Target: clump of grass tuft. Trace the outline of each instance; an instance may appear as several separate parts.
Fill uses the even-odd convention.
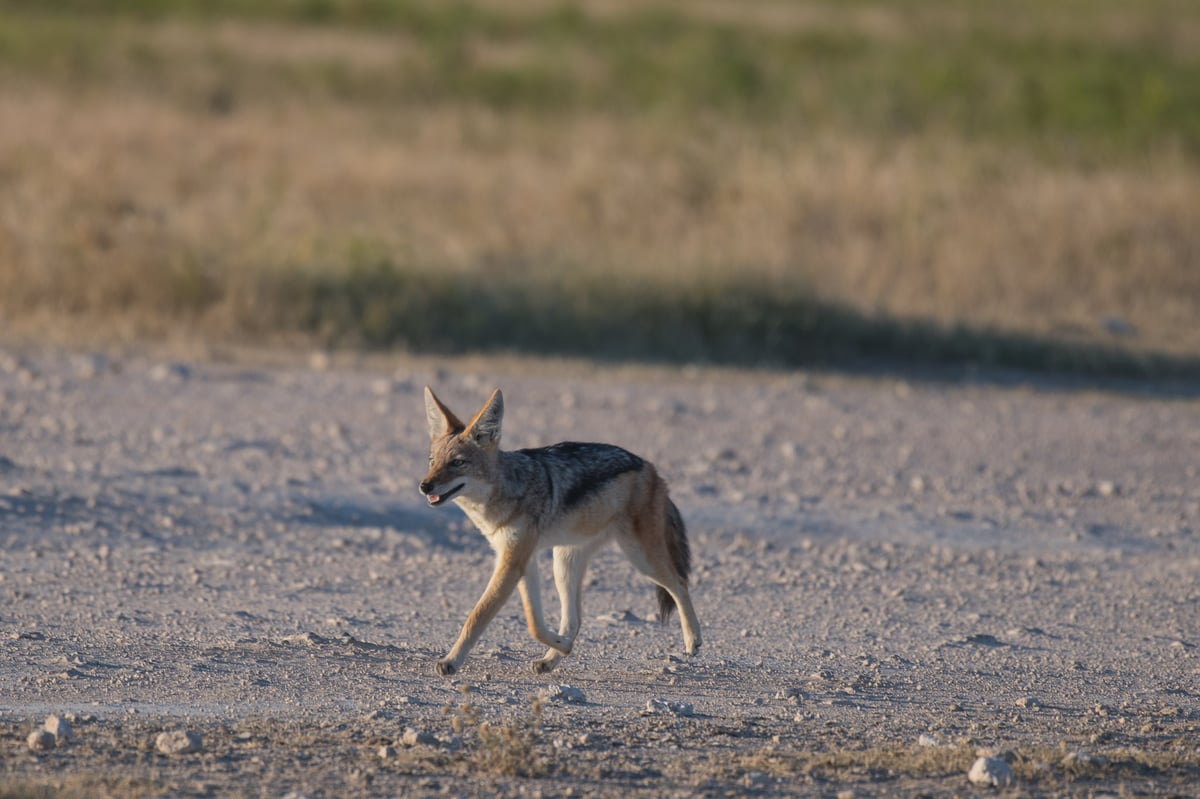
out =
[[[470,687],[462,686],[464,701],[457,706],[451,719],[451,727],[455,734],[463,738],[469,752],[469,758],[477,770],[500,776],[540,777],[550,772],[549,763],[538,747],[541,736],[543,704],[538,696],[531,697],[530,715],[505,723],[495,723],[485,720],[477,707],[470,699]]]

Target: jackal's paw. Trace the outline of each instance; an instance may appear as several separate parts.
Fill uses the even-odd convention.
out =
[[[545,674],[551,672],[556,666],[559,660],[557,657],[546,657],[541,659],[531,661],[531,669],[536,674]]]
[[[689,655],[695,655],[699,649],[702,643],[700,638],[696,637],[695,639],[685,644],[685,652]]]
[[[451,676],[456,673],[457,668],[451,659],[443,659],[442,660],[438,660],[435,667],[438,674],[442,676]]]

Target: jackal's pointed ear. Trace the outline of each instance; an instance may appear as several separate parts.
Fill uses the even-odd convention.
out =
[[[430,388],[425,386],[425,401],[428,429],[432,440],[460,432],[466,427],[434,394]]]
[[[500,390],[496,389],[485,404],[473,418],[467,427],[467,433],[480,445],[498,444],[501,432],[501,424],[504,412],[503,397]]]

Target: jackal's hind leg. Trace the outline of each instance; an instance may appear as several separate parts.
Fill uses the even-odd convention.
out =
[[[687,582],[674,570],[664,544],[661,552],[648,553],[643,541],[631,536],[618,538],[618,544],[636,568],[669,594],[679,612],[683,635],[685,652],[689,655],[695,655],[701,644],[699,622],[692,603]]]

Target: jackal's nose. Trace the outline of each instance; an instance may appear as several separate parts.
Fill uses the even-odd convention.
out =
[[[424,495],[429,493],[433,489],[433,484],[429,481],[422,481],[419,485],[420,492]]]

